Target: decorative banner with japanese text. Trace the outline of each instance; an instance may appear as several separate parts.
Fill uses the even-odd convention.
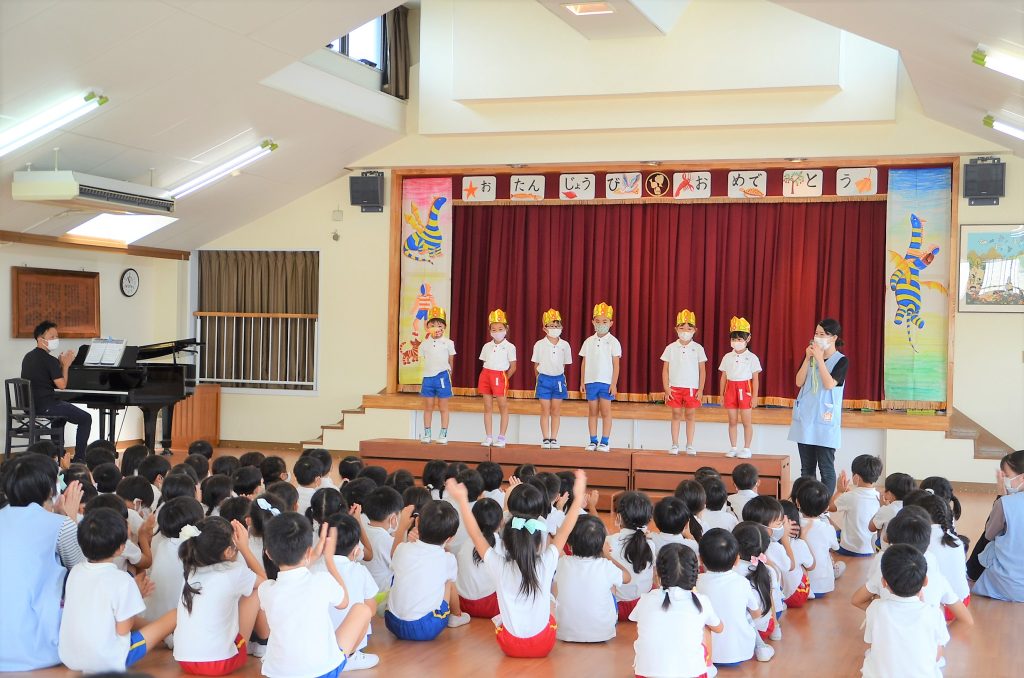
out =
[[[625,173],[608,173],[605,178],[605,197],[609,199],[634,199],[642,197],[642,174],[639,172],[627,172]]]
[[[762,198],[767,196],[767,171],[730,171],[728,175],[728,198]]]
[[[545,175],[512,175],[510,178],[509,198],[514,201],[536,201],[543,200],[545,196]]]
[[[561,174],[559,178],[559,198],[563,200],[591,200],[595,198],[596,178],[594,174]]]
[[[680,199],[705,199],[711,197],[711,173],[706,171],[696,172],[677,172],[673,174],[673,198]]]

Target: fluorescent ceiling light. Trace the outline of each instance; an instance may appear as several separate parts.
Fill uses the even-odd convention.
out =
[[[571,13],[577,16],[585,16],[594,15],[611,14],[615,12],[614,6],[607,2],[587,2],[583,3],[578,3],[564,4],[563,7]]]
[[[177,199],[203,188],[269,154],[278,148],[278,144],[274,143],[271,139],[265,139],[261,144],[230,160],[174,188],[170,189],[172,196]]]
[[[46,110],[19,124],[0,132],[0,157],[45,135],[94,110],[108,101],[108,97],[90,92],[84,96],[80,95],[70,98],[51,108]]]
[[[982,120],[984,125],[986,126],[1024,141],[1024,130],[997,119],[991,115],[987,115]]]
[[[67,235],[94,238],[121,242],[129,244],[142,238],[177,220],[177,218],[157,215],[119,214],[103,213],[70,230]]]
[[[1024,57],[993,49],[980,43],[977,48],[972,54],[972,59],[974,63],[1024,81]]]

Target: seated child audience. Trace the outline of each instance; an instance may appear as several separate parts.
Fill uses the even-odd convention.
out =
[[[459,473],[456,477],[456,482],[463,484],[466,487],[471,509],[482,493],[483,489],[483,480],[479,473],[475,470],[466,468]],[[449,552],[457,555],[465,545],[469,543],[468,535],[465,525],[460,521],[456,533],[448,547]],[[449,497],[444,498],[451,503]]]
[[[916,489],[916,481],[907,474],[898,472],[887,475],[884,484],[884,490],[881,496],[881,505],[872,518],[868,526],[870,531],[878,533],[876,541],[882,550],[886,549],[888,544],[885,538],[885,528],[888,522],[902,509],[906,495]]]
[[[206,516],[215,516],[219,515],[218,508],[223,501],[233,495],[233,489],[234,485],[232,479],[227,476],[214,474],[207,477],[200,484],[200,500],[206,510]]]
[[[289,482],[279,480],[266,486],[266,493],[274,495],[281,499],[285,506],[287,511],[294,512],[298,512],[299,495],[296,487]]]
[[[144,459],[150,454],[149,449],[143,444],[131,445],[123,451],[121,455],[120,467],[123,477],[128,477],[136,475],[139,464]]]
[[[468,537],[467,531],[467,542],[455,553],[458,567],[456,584],[461,610],[473,617],[491,618],[498,614],[496,587],[489,573],[483,566],[483,560]],[[481,498],[472,505],[471,509],[483,537],[492,548],[498,548],[501,538],[498,534],[504,519],[502,508],[493,499]]]
[[[944,477],[938,476],[930,476],[921,481],[919,489],[929,491],[933,494],[939,497],[948,503],[954,527],[961,516],[962,511],[962,507],[958,498],[954,493],[953,488],[949,480]]]
[[[141,476],[147,480],[151,485],[154,493],[154,501],[151,507],[154,511],[160,500],[161,490],[165,477],[170,473],[171,465],[167,458],[157,455],[150,454],[139,462],[137,469],[137,475]]]
[[[314,535],[319,535],[321,524],[325,522],[328,517],[340,512],[347,513],[348,508],[340,492],[334,488],[321,487],[312,496],[309,507],[304,514],[311,523]]]
[[[104,440],[97,440],[90,444],[86,452],[85,463],[90,472],[94,471],[99,465],[106,463],[116,464],[117,460],[117,456],[116,452],[108,442]]]
[[[931,529],[929,544],[926,550],[926,558],[929,554],[934,557],[940,571],[949,583],[956,598],[966,606],[970,605],[970,592],[966,569],[966,554],[964,546],[952,525],[951,511],[948,502],[937,495],[915,492],[913,504],[922,508],[929,514]],[[946,621],[952,621],[953,616],[952,612],[946,611]]]
[[[780,502],[788,522],[791,549],[794,567],[782,573],[782,584],[784,601],[787,608],[801,608],[810,597],[811,591],[807,573],[815,569],[815,561],[806,542],[801,538],[802,530],[802,524],[799,511],[794,503],[788,500]]]
[[[92,472],[92,476],[98,492],[103,493],[111,493],[115,492],[118,484],[122,478],[122,473],[115,463],[104,463],[96,467]]]
[[[232,477],[235,471],[241,467],[240,461],[237,457],[229,456],[222,456],[212,460],[211,467],[211,473]]]
[[[168,474],[169,475],[180,474],[187,475],[194,485],[198,485],[201,477],[191,465],[184,463],[173,465]]]
[[[367,465],[361,470],[358,477],[369,478],[378,487],[385,485],[388,475],[387,471],[383,467],[376,465]]]
[[[243,454],[238,458],[239,460],[240,467],[254,467],[258,469],[261,463],[265,460],[266,456],[262,453],[258,451],[251,451]]]
[[[407,488],[415,486],[415,479],[410,471],[403,469],[399,469],[387,475],[383,485],[393,488],[402,495]]]
[[[683,534],[689,523],[691,516],[683,501],[674,496],[663,497],[654,507],[653,518],[658,531],[650,534],[650,541],[653,551],[654,558],[656,561],[659,549],[670,543],[677,543],[687,546],[696,554],[698,553],[698,543],[694,540],[686,538]]]
[[[704,531],[717,527],[731,531],[739,521],[738,517],[732,513],[731,508],[727,508],[727,490],[721,478],[717,475],[706,475],[698,481],[704,489],[706,498],[706,508],[697,518]]]
[[[209,459],[205,456],[197,453],[198,454],[190,454],[185,458],[184,463],[193,469],[197,476],[198,481],[202,481],[209,475],[210,469]]]
[[[550,536],[555,534],[565,518],[564,508],[568,500],[568,493],[562,493],[562,481],[556,474],[549,472],[541,472],[534,477],[543,484],[551,508],[545,518]]]
[[[356,478],[364,466],[364,463],[360,457],[354,456],[346,456],[339,462],[338,467],[342,485]]]
[[[311,457],[319,461],[322,468],[323,486],[332,487],[337,487],[330,476],[333,466],[333,458],[328,450],[321,448],[305,448],[300,455],[300,458]]]
[[[295,480],[298,485],[297,490],[299,495],[298,512],[303,514],[309,508],[312,496],[321,487],[323,474],[323,467],[321,462],[312,456],[305,456],[298,459],[295,463],[293,469]]]
[[[423,485],[430,490],[433,499],[437,500],[441,499],[445,481],[445,475],[448,465],[446,461],[434,459],[425,463],[422,475]]]
[[[867,454],[856,456],[851,465],[852,479],[847,476],[845,471],[841,472],[835,493],[832,498],[829,509],[838,513],[834,518],[836,526],[841,530],[838,553],[842,555],[863,557],[874,555],[873,532],[870,528],[871,520],[880,508],[880,497],[874,486],[882,472],[882,461],[877,457]]]
[[[795,559],[789,532],[790,525],[780,502],[772,496],[758,496],[748,502],[744,507],[744,521],[751,521],[767,528],[770,538],[764,550],[772,575],[772,603],[775,610],[780,615],[785,608],[782,575],[796,569]],[[776,623],[770,635],[771,640],[781,640],[781,625]]]
[[[768,546],[771,542],[768,531],[762,524],[743,520],[732,532],[738,543],[740,562],[737,570],[746,576],[761,603],[761,615],[752,621],[756,633],[755,640],[755,656],[758,661],[769,661],[774,655],[774,649],[765,642],[769,637],[773,640],[781,640],[781,632],[777,626],[783,610],[775,608],[776,597],[781,598],[781,587],[777,570],[767,559],[766,555]]]
[[[699,542],[705,530],[704,526],[698,518],[706,511],[707,505],[706,493],[702,484],[694,480],[685,480],[678,483],[673,495],[683,501],[690,515],[690,519],[688,525],[689,537]]]
[[[706,533],[699,542],[700,558],[706,571],[697,578],[696,591],[706,597],[721,621],[722,628],[712,634],[711,651],[712,663],[721,666],[735,666],[754,657],[757,634],[747,616],[756,619],[762,616],[765,602],[746,577],[750,565],[741,561],[738,541],[732,533],[720,528],[713,528]]]
[[[362,513],[369,521],[365,528],[367,539],[371,547],[373,556],[366,566],[380,591],[388,591],[392,586],[393,573],[392,566],[392,554],[395,542],[395,535],[398,528],[400,515],[405,505],[401,496],[393,488],[379,487],[369,492],[362,505]]]
[[[137,543],[131,537],[131,532],[129,527],[129,537],[122,550],[112,561],[117,568],[123,571],[128,571],[130,564],[133,573],[142,572],[149,568],[152,562],[151,544],[155,522],[155,516],[151,514],[144,525],[149,529],[142,530]],[[124,518],[127,526],[128,516],[128,510],[124,502],[114,494],[99,494],[87,503],[83,512],[83,516],[92,511],[102,508],[112,509]]]
[[[168,612],[176,609],[184,584],[184,568],[179,556],[179,546],[194,530],[194,526],[202,520],[205,514],[201,504],[193,497],[181,496],[171,499],[163,504],[157,514],[158,533],[153,537],[152,546],[153,563],[148,574],[152,584],[145,598],[145,607],[144,618],[148,621],[155,621]]]
[[[141,527],[146,517],[152,514],[151,507],[154,502],[153,488],[147,480],[140,476],[126,476],[118,484],[115,493],[125,504],[128,509],[128,515],[129,535],[131,539],[138,540]]]
[[[242,496],[253,498],[264,491],[263,480],[262,475],[259,470],[258,466],[244,465],[243,463],[234,473],[232,477],[234,493],[238,496]]]
[[[260,471],[263,478],[264,485],[268,486],[274,482],[290,480],[290,475],[287,470],[287,466],[285,460],[278,456],[268,456],[260,465]]]
[[[500,465],[495,462],[485,461],[479,464],[476,469],[483,481],[484,487],[482,496],[492,499],[503,509],[505,505],[505,492],[501,488],[503,481],[503,473]]]
[[[835,579],[845,571],[845,564],[840,561],[833,564],[830,552],[839,548],[839,543],[834,528],[822,515],[828,507],[829,501],[827,488],[819,481],[809,478],[801,486],[795,502],[801,513],[802,537],[807,544],[815,563],[815,567],[807,572],[813,598],[821,598],[835,590]]]
[[[743,508],[747,502],[757,496],[757,489],[759,485],[759,475],[756,467],[749,463],[741,463],[734,468],[731,475],[738,492],[728,496],[728,501],[735,516],[742,521]]]
[[[214,450],[212,444],[205,440],[200,439],[192,442],[188,448],[188,455],[198,454],[203,456],[208,460],[212,460]]]
[[[266,526],[272,518],[287,512],[286,504],[279,496],[265,492],[251,501],[247,518],[245,524],[248,531],[248,537],[251,551],[259,556],[265,553],[264,539]]]
[[[620,532],[608,536],[607,540],[611,546],[611,557],[630,571],[631,575],[629,582],[616,587],[615,592],[619,621],[626,621],[641,596],[652,589],[654,556],[648,536],[648,525],[653,516],[653,507],[647,495],[641,492],[630,491],[625,493],[620,497],[616,508],[615,523],[620,528]]]
[[[189,497],[197,500],[202,496],[196,483],[192,477],[185,473],[172,473],[167,474],[161,487],[161,494],[158,503],[158,511],[159,507],[171,500],[180,497]]]

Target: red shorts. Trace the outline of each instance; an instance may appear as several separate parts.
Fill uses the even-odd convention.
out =
[[[629,616],[638,603],[639,599],[640,598],[632,600],[617,600],[618,621],[624,622],[629,621]]]
[[[955,620],[955,616],[950,610],[948,606],[943,606],[944,615],[946,623],[950,623]],[[970,594],[962,602],[964,603],[965,607],[969,607],[970,601]]]
[[[492,618],[500,613],[499,611],[496,593],[493,593],[481,599],[469,599],[460,595],[459,599],[462,612],[467,613],[472,617],[485,618]]]
[[[236,655],[228,659],[215,661],[199,662],[179,662],[182,671],[188,674],[206,676],[222,676],[230,674],[246,665],[247,659],[246,641],[240,635],[236,635],[234,643],[238,651]]]
[[[554,647],[556,640],[556,627],[555,618],[551,616],[546,628],[536,635],[529,638],[519,638],[507,632],[503,626],[497,627],[496,632],[497,642],[506,656],[520,658],[542,658],[547,656]]]
[[[810,588],[807,576],[805,573],[802,577],[801,583],[790,597],[785,599],[786,607],[795,608],[802,607],[808,599]]]
[[[505,372],[501,371],[484,368],[479,376],[477,389],[479,395],[506,396],[508,380]]]
[[[701,401],[697,397],[698,389],[692,388],[674,387],[670,387],[671,397],[666,401],[666,405],[674,409],[695,409],[701,407]]]
[[[751,381],[727,381],[726,391],[724,395],[723,406],[728,409],[751,409],[752,405],[751,390]]]
[[[762,639],[767,642],[770,638],[771,633],[773,632],[776,626],[776,620],[773,615],[769,621],[769,623],[766,630],[758,632]]]

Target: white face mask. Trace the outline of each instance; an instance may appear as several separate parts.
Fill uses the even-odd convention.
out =
[[[595,331],[598,335],[603,335],[607,334],[610,330],[610,325],[606,324],[593,323]]]
[[[1013,486],[1014,481],[1024,476],[1024,474],[1020,474],[1011,478],[1003,478],[1004,488],[1008,494],[1014,494],[1021,491],[1022,488],[1020,486],[1016,487]]]
[[[815,337],[813,340],[816,345],[823,350],[825,350],[829,347],[830,343],[829,339],[826,337]]]
[[[50,352],[56,352],[59,348],[59,338],[47,340],[47,347]]]
[[[491,332],[491,336],[495,341],[499,342],[504,339],[506,335],[506,331],[497,331],[495,332]]]
[[[784,527],[780,526],[781,527],[771,528],[771,539],[776,542],[781,540],[784,532]]]
[[[388,534],[393,535],[397,530],[398,524],[397,519],[395,519],[391,521],[390,520],[387,529]]]
[[[731,347],[736,351],[741,351],[745,349],[747,345],[747,342],[742,340],[735,340],[731,342]]]
[[[559,338],[562,332],[562,328],[547,328],[546,330],[547,336],[554,338]]]
[[[690,331],[677,331],[678,338],[684,341],[690,341],[693,337],[694,333]]]

